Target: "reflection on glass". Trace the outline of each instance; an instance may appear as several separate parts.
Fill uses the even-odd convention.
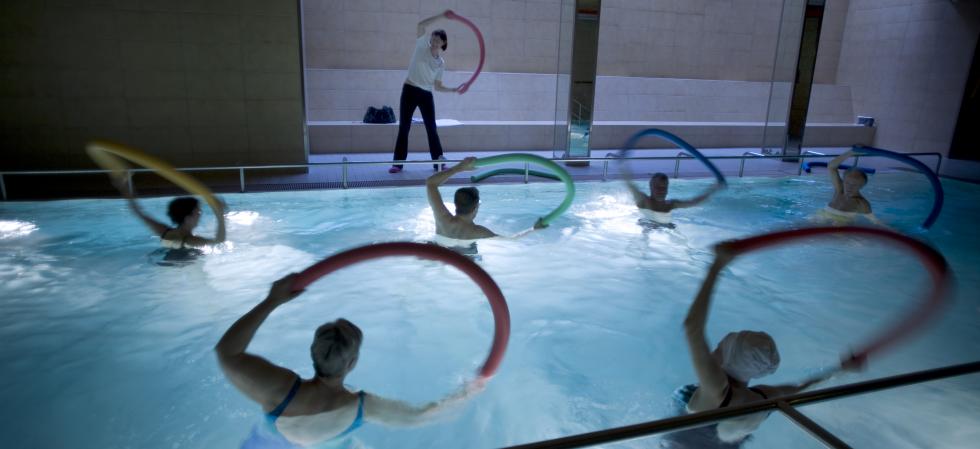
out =
[[[574,39],[571,73],[571,82],[568,106],[568,142],[565,156],[571,158],[589,157],[589,142],[593,113],[598,48],[600,7],[602,3],[598,0],[577,0],[575,10]]]

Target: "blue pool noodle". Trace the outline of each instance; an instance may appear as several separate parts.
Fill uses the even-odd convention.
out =
[[[721,185],[727,186],[727,182],[725,178],[715,165],[708,160],[705,156],[691,145],[679,137],[673,134],[663,130],[655,128],[650,128],[638,132],[629,138],[619,153],[619,158],[625,158],[630,150],[635,147],[640,138],[647,136],[657,136],[669,141],[679,146],[704,164],[715,176]]]
[[[921,162],[913,158],[903,154],[883,149],[859,145],[855,145],[852,149],[855,153],[868,155],[881,156],[905,163],[916,168],[927,177],[932,185],[934,193],[934,201],[932,209],[923,224],[923,228],[928,229],[932,226],[940,214],[944,201],[944,193],[942,185],[937,175],[927,166]]]
[[[803,170],[808,173],[811,173],[811,168],[816,167],[827,167],[828,163],[824,162],[817,161],[811,162],[808,161],[803,163]],[[857,167],[857,169],[867,174],[875,174],[876,170],[873,168],[861,167]],[[844,164],[840,164],[838,168],[844,170],[850,169],[851,166]]]

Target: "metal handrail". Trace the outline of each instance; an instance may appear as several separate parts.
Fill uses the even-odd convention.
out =
[[[694,157],[685,152],[678,152],[675,158],[675,163],[674,178],[677,179],[679,175],[679,169],[680,163],[682,158],[692,158]]]
[[[810,155],[818,157],[827,157],[826,154],[810,150],[805,150],[802,155]],[[804,163],[804,159],[801,159],[798,166],[798,171],[797,176],[802,175]],[[857,161],[856,159],[855,164],[856,166]],[[937,175],[938,173],[938,167],[937,169]]]
[[[342,185],[347,183],[347,167],[355,165],[389,165],[393,164],[406,165],[431,164],[433,161],[349,161],[345,159],[340,162],[319,162],[299,164],[286,164],[272,165],[193,167],[179,168],[175,170],[186,172],[217,171],[228,171],[235,170],[239,171],[240,191],[245,193],[244,170],[265,170],[338,166],[342,166]],[[100,174],[110,173],[112,170],[96,169],[79,169],[77,170],[39,170],[17,171],[0,171],[0,192],[3,200],[7,200],[7,192],[4,180],[4,176],[59,175]],[[680,159],[692,157],[680,151],[676,156],[648,156],[619,158],[627,160],[675,160],[675,171],[674,178],[678,177]],[[705,158],[711,160],[743,160],[747,158],[773,159],[785,157],[781,155],[743,156],[710,156]],[[549,158],[555,162],[582,162],[603,161],[608,162],[608,158],[596,158],[590,157],[569,159],[557,158]],[[933,156],[938,158],[936,169],[936,174],[941,166],[943,155],[937,152],[921,152],[917,153],[902,153],[908,156]],[[796,157],[802,158],[835,157],[839,155],[818,155],[804,154]],[[130,173],[142,173],[153,172],[153,169],[139,168],[129,169]],[[463,160],[445,160],[440,163],[457,163]]]
[[[637,438],[698,427],[726,419],[774,410],[778,410],[785,414],[786,407],[805,405],[877,391],[980,372],[980,360],[969,363],[956,365],[870,380],[764,400],[707,411],[631,425],[508,447],[507,449],[540,449],[577,448]],[[787,416],[800,426],[805,425],[788,414]],[[824,443],[834,447],[841,447],[824,440]]]
[[[742,177],[744,172],[745,158],[743,158],[740,160],[738,177]],[[763,157],[766,155],[756,152],[746,151],[748,152],[744,152],[742,156]]]

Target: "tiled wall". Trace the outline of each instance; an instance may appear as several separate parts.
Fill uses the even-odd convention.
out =
[[[600,28],[598,70],[601,75],[621,76],[754,81],[769,81],[773,78],[777,49],[781,54],[778,62],[785,67],[777,68],[777,80],[790,80],[779,76],[795,67],[804,2],[797,0],[604,0],[602,4]],[[815,76],[816,83],[833,83],[836,72],[836,56],[839,52],[848,0],[829,0],[825,15],[820,44],[821,51],[827,54],[827,58],[819,58]],[[780,30],[780,21],[784,16],[785,20]]]
[[[771,94],[774,107],[769,116],[776,121],[785,120],[789,91],[788,83],[757,82],[599,76],[596,85],[595,121],[629,121],[764,122]],[[469,92],[463,95],[435,93],[437,118],[454,119],[465,121],[544,121],[556,119],[556,92],[567,91],[568,77],[542,74],[494,73],[483,72]],[[405,75],[405,70],[307,70],[308,117],[309,121],[360,121],[368,106],[391,105],[397,114],[400,91]],[[840,123],[854,123],[850,89],[845,86],[816,84],[813,88],[813,99],[808,117],[811,122]],[[469,78],[470,72],[450,72],[445,75],[447,84],[455,84]],[[560,122],[567,118],[558,116]]]
[[[466,94],[434,92],[437,118],[448,118],[460,120],[555,120],[556,92],[560,90],[567,91],[568,76],[559,77],[554,74],[498,73],[483,71]],[[398,113],[400,93],[406,76],[406,70],[326,70],[306,69],[308,121],[361,121],[368,106],[390,105]],[[471,72],[445,72],[444,80],[445,85],[457,85],[470,78]],[[415,116],[421,118],[420,112],[416,111]]]
[[[571,23],[574,1],[568,0],[303,0],[306,68],[327,69],[405,69],[410,61],[418,21],[450,9],[474,22],[484,35],[487,50],[484,70],[496,72],[557,73],[559,40],[564,39],[567,46],[570,42]],[[427,29],[444,28],[448,35],[448,49],[445,55],[448,70],[474,70],[479,58],[478,45],[473,33],[458,21],[440,20]]]
[[[790,89],[789,83],[656,78],[610,77],[598,77],[596,88],[596,120],[688,121],[693,122],[763,122],[767,114],[767,106],[771,101],[773,108],[769,113],[770,121],[780,122],[785,121]],[[846,86],[814,84],[808,121],[819,123],[854,123],[854,118],[851,109],[851,92]]]
[[[876,146],[906,152],[948,152],[957,118],[974,49],[980,34],[980,5],[976,2],[961,2],[914,0],[851,0],[838,71],[838,83],[852,88],[854,114],[874,116],[877,121]]]
[[[52,1],[6,0],[0,3],[0,145],[4,169],[88,167],[92,165],[82,150],[85,142],[97,138],[110,139],[136,146],[180,166],[305,162],[297,1],[293,0],[208,1]]]
[[[782,28],[784,45],[778,50],[790,56],[778,60],[791,71],[799,44],[790,42],[802,24],[802,2],[794,0],[607,0],[602,3],[600,27],[598,72],[602,75],[619,76],[766,81],[771,79],[780,33],[780,17],[788,17]],[[568,73],[555,67],[570,62],[559,57],[560,47],[571,45],[573,0],[303,0],[306,67],[321,69],[404,69],[409,62],[417,21],[449,9],[467,17],[480,27],[485,37],[487,52],[485,70],[496,72],[533,73]],[[848,0],[830,0],[821,37],[821,50],[829,56],[818,61],[816,83],[834,83]],[[442,20],[429,28],[445,28],[449,35],[449,49],[445,56],[449,70],[472,70],[478,59],[478,48],[471,32],[456,21]]]

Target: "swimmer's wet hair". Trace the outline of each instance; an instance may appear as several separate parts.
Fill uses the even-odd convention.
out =
[[[666,174],[661,172],[656,172],[658,173],[653,174],[651,178],[651,181],[656,180],[661,180],[668,181],[669,183],[669,178]]]
[[[479,203],[479,192],[477,188],[473,187],[467,187],[456,190],[454,197],[454,202],[456,209],[456,215],[463,215],[468,214],[474,211]]]
[[[316,331],[314,340],[311,346],[311,355],[316,374],[320,377],[333,377],[345,375],[356,363],[363,338],[363,333],[358,327],[349,321],[342,318],[320,326]]]
[[[851,167],[845,171],[845,176],[846,176],[851,173],[858,173],[864,181],[866,183],[867,183],[868,179],[867,175],[861,170],[856,167]]]
[[[432,35],[434,35],[438,36],[442,39],[444,43],[441,48],[445,52],[448,46],[448,39],[447,34],[444,30],[440,29],[439,29],[432,31]]]
[[[199,207],[199,201],[193,197],[180,197],[171,201],[168,206],[168,215],[172,222],[177,225],[182,225],[187,216],[194,212],[193,211]]]

